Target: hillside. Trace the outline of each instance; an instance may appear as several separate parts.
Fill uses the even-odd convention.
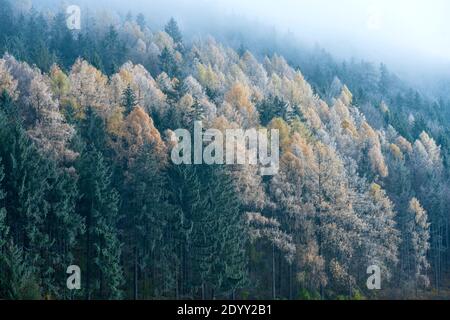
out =
[[[0,299],[191,299],[357,299],[437,297],[448,289],[450,189],[447,152],[448,130],[431,112],[433,99],[420,96],[382,66],[379,77],[356,80],[357,69],[370,70],[356,64],[333,70],[322,64],[327,73],[308,70],[306,80],[301,66],[285,59],[281,53],[264,56],[246,49],[236,50],[209,36],[187,43],[173,18],[162,30],[149,30],[143,16],[128,17],[115,26],[103,22],[101,17],[89,17],[89,28],[76,32],[66,29],[64,13],[27,11],[0,0],[0,53]],[[260,176],[260,165],[175,165],[171,158],[177,128],[191,130],[199,120],[205,129],[278,129],[280,134],[280,168],[275,176]],[[83,273],[81,290],[71,291],[66,286],[66,268],[77,264]],[[382,290],[367,289],[368,267],[375,265],[381,269]]]

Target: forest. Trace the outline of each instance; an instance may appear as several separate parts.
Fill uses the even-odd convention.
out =
[[[220,41],[206,34],[198,39],[187,38],[174,18],[158,30],[150,27],[145,14],[123,13],[119,22],[97,15],[85,15],[82,30],[68,30],[65,10],[39,11],[22,1],[0,0],[0,299],[15,300],[219,299],[332,300],[450,298],[450,102],[450,97],[426,95],[391,72],[386,65],[354,60],[338,61],[324,50],[285,50],[274,45],[270,53],[251,44],[251,34]],[[266,128],[280,130],[280,169],[275,176],[261,176],[259,165],[174,165],[169,154],[177,142],[174,131],[180,128],[191,130],[200,120],[204,129]],[[66,286],[68,266],[81,267],[81,289],[72,291]],[[381,271],[381,290],[369,290],[367,268],[376,265]]]

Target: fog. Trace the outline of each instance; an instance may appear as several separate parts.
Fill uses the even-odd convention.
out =
[[[443,76],[450,75],[450,18],[450,2],[446,0],[338,0],[182,0],[99,0],[94,2],[85,0],[71,0],[70,4],[88,5],[92,9],[121,11],[123,15],[129,11],[134,13],[143,12],[149,20],[150,25],[160,28],[169,17],[174,16],[179,22],[182,28],[189,36],[210,34],[219,36],[236,29],[240,26],[247,29],[256,25],[259,29],[282,35],[290,33],[289,41],[312,45],[319,45],[336,57],[342,59],[356,58],[368,60],[376,63],[383,62],[400,74],[420,76],[424,80],[431,75],[439,74]],[[34,5],[60,1],[54,0],[34,0]]]

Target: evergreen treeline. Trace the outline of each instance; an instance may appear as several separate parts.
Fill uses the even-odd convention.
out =
[[[425,109],[429,101],[410,91],[383,66],[377,79],[362,75],[357,63],[330,69],[326,61],[320,62],[330,75],[307,73],[309,82],[281,56],[275,54],[259,60],[243,47],[238,52],[209,38],[187,44],[173,18],[162,31],[149,30],[142,15],[114,22],[86,16],[87,27],[77,32],[67,30],[63,13],[45,14],[19,7],[12,2],[0,0],[0,139],[0,299],[184,299],[239,298],[310,299],[408,298],[445,289],[449,266],[449,186],[445,131]],[[264,127],[279,130],[281,147],[280,172],[272,177],[260,177],[258,165],[173,165],[169,153],[176,142],[173,131],[179,128],[193,129],[193,122],[202,120],[204,128],[226,129]],[[77,264],[83,273],[81,290],[66,289],[66,268]],[[381,292],[366,289],[367,267],[380,266],[383,284]],[[407,121],[399,120],[404,109],[410,111]],[[417,110],[411,109],[409,98],[417,102]],[[440,133],[438,142],[432,137]]]

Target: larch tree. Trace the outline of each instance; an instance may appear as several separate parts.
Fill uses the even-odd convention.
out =
[[[9,68],[6,64],[6,62],[4,59],[0,59],[0,92],[6,91],[12,98],[17,98],[17,91],[16,93],[18,83],[17,82],[12,76],[9,70]]]
[[[409,275],[414,282],[416,289],[430,286],[430,281],[427,275],[427,272],[430,266],[427,256],[430,248],[430,225],[428,221],[427,212],[422,207],[419,201],[415,198],[412,198],[409,204],[408,213],[410,214],[410,218],[406,225],[407,229],[404,231],[408,232],[407,236],[404,240],[409,246],[409,253],[410,255],[409,260],[411,264],[405,272],[409,271]]]
[[[107,86],[108,78],[101,73],[101,72],[84,60],[78,59],[72,67],[69,74],[70,86],[70,91],[69,95],[76,103],[75,109],[79,110],[78,115],[82,118],[87,107],[92,107],[100,115],[105,119],[106,119],[109,112],[109,91]]]

